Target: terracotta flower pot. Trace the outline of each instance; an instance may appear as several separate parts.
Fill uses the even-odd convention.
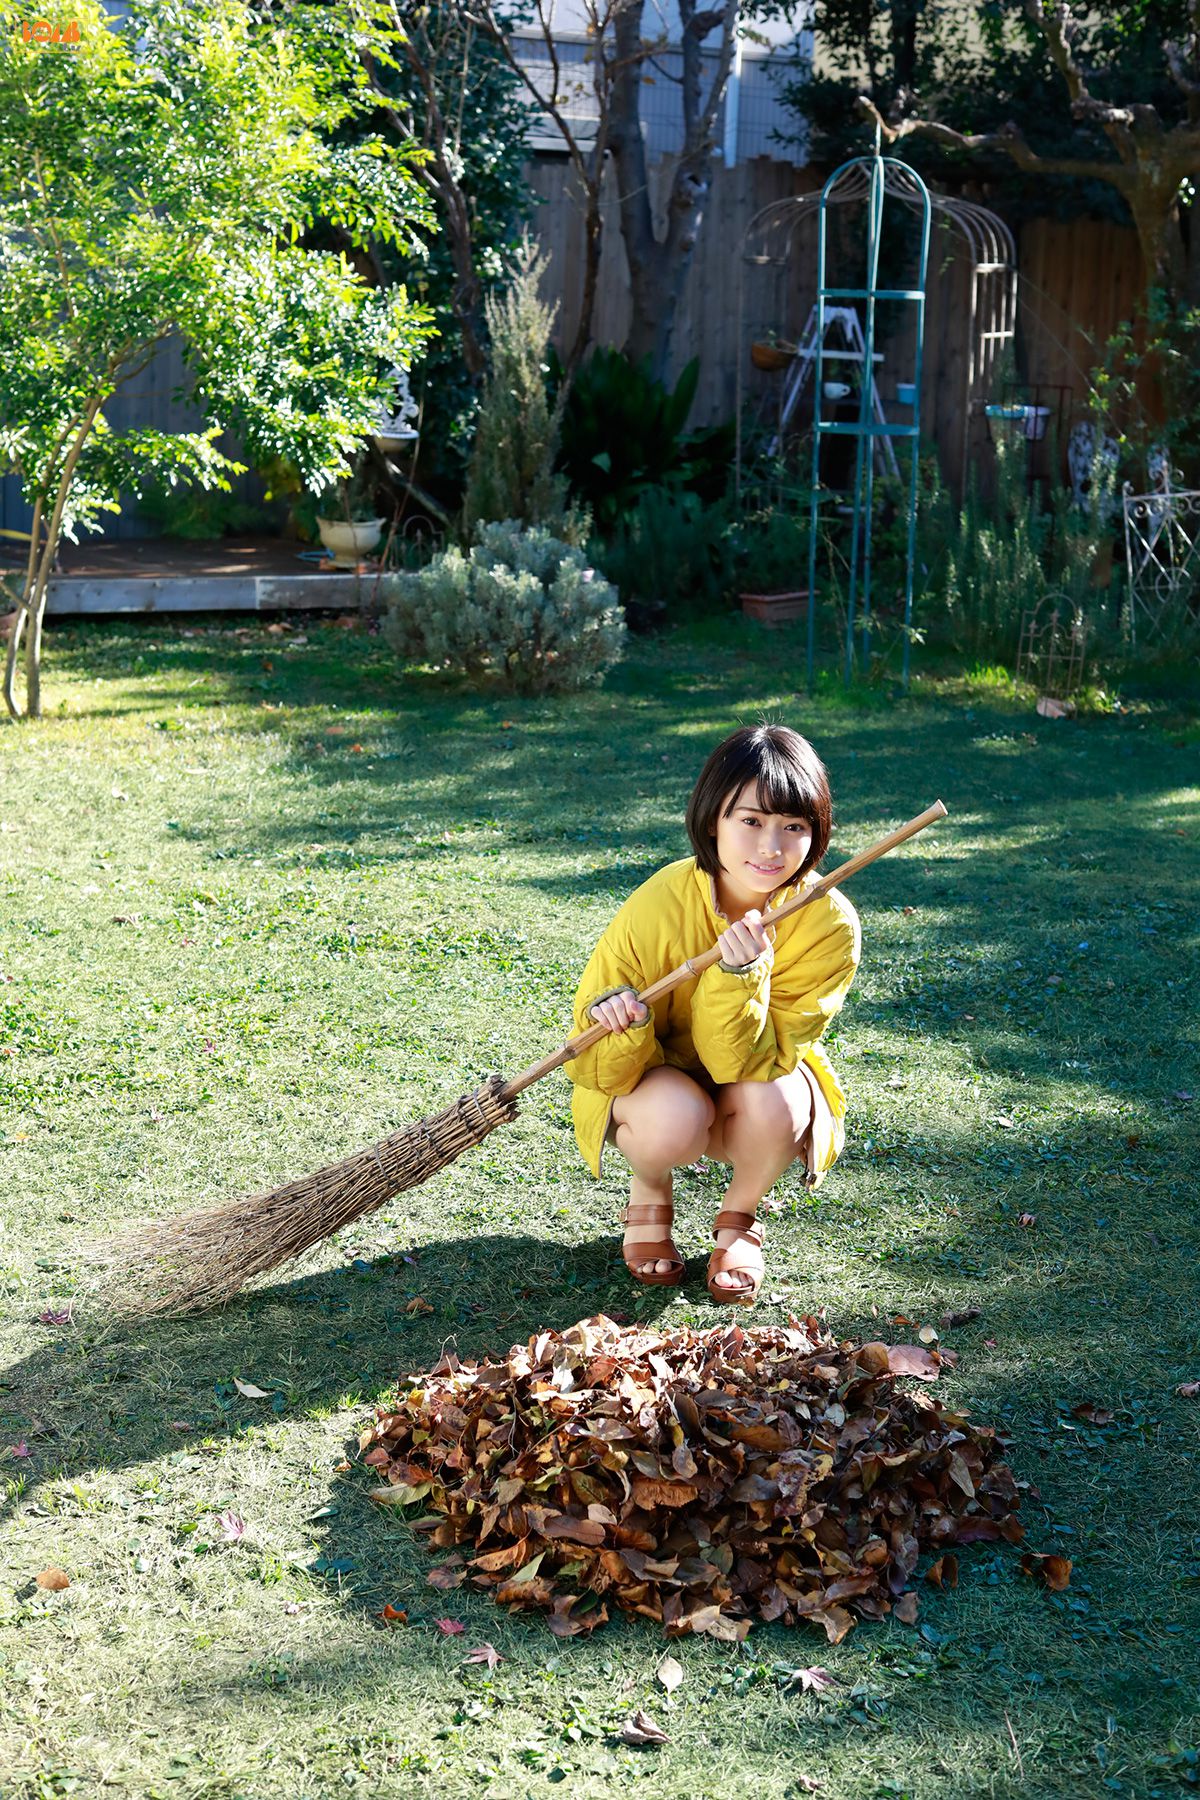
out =
[[[772,343],[757,341],[751,344],[750,352],[752,365],[763,372],[779,372],[788,366],[795,354],[795,346],[785,343]]]
[[[740,596],[743,615],[760,623],[769,628],[779,627],[807,617],[809,590],[790,590],[771,593],[745,593]]]

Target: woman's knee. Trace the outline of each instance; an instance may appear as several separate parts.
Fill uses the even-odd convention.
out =
[[[800,1142],[811,1123],[812,1115],[811,1093],[805,1082],[793,1083],[783,1077],[772,1081],[732,1083],[724,1090],[727,1134],[731,1131],[746,1135],[751,1142],[783,1146]]]
[[[613,1107],[617,1128],[617,1145],[623,1154],[664,1167],[672,1167],[696,1160],[704,1152],[715,1111],[713,1101],[681,1071],[651,1070],[636,1090]]]

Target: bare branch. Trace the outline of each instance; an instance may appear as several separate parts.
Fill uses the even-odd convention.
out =
[[[1078,102],[1092,100],[1085,79],[1071,51],[1068,37],[1074,22],[1067,5],[1060,0],[1025,0],[1025,12],[1043,33],[1052,57],[1065,80],[1073,107]]]
[[[861,116],[878,125],[885,141],[891,143],[908,136],[920,136],[972,155],[996,150],[1009,157],[1025,172],[1046,175],[1060,175],[1105,181],[1127,194],[1132,192],[1135,184],[1133,172],[1120,162],[1042,156],[1031,148],[1018,126],[1011,122],[990,133],[964,134],[936,121],[909,119],[890,125],[867,96],[859,96],[855,105]]]
[[[695,13],[689,20],[685,28],[686,33],[698,39],[702,39],[722,25],[725,18],[725,10],[713,8],[703,12]]]

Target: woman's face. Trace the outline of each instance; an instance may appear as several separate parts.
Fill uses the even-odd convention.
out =
[[[795,876],[809,854],[813,837],[811,823],[799,816],[764,813],[759,807],[756,782],[750,781],[740,790],[735,807],[727,817],[722,807],[715,830],[717,855],[723,871],[737,886],[764,899]]]

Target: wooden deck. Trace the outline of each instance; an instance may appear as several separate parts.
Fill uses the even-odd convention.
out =
[[[53,616],[228,611],[251,613],[325,609],[347,612],[360,610],[371,598],[379,570],[365,563],[356,571],[335,571],[328,559],[298,543],[274,537],[230,538],[209,542],[166,539],[63,544],[59,559],[61,572],[52,578],[46,611]],[[0,553],[7,573],[12,573],[18,560],[10,544]]]

